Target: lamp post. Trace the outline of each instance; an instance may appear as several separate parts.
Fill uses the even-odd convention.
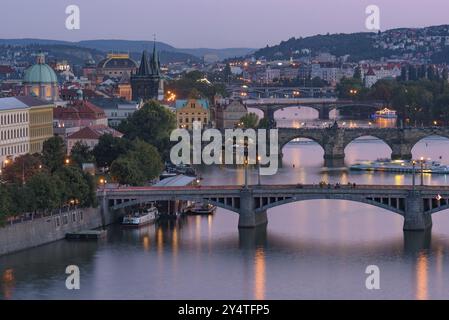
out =
[[[259,156],[257,157],[258,169],[257,167],[258,175],[258,186],[262,185],[261,184],[260,166],[261,156]]]
[[[415,190],[415,185],[416,185],[415,181],[415,177],[416,171],[415,172],[416,166],[416,161],[413,160],[412,163],[413,168],[412,173],[412,182],[413,190]]]
[[[245,189],[248,189],[248,161],[247,156],[244,161],[245,173]]]
[[[424,161],[424,160],[423,156],[422,158],[421,156],[420,163],[421,170],[420,179],[420,185],[422,186],[424,185],[423,178]]]

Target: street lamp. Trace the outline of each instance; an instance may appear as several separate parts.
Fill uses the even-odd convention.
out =
[[[420,176],[421,177],[420,181],[420,185],[422,186],[424,185],[423,178],[424,161],[424,157],[421,157],[420,160],[421,173]]]
[[[70,159],[68,158],[66,158],[65,161],[64,161],[66,165],[69,165],[70,163]]]
[[[412,180],[413,190],[415,190],[415,174],[416,162],[414,159],[412,162],[413,169],[412,172]]]
[[[248,189],[248,161],[247,156],[244,161],[245,173],[245,189]]]
[[[258,184],[260,187],[261,183],[261,179],[260,170],[260,164],[261,158],[260,154],[257,158],[258,166]]]

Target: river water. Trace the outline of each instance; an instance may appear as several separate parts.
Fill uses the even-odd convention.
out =
[[[433,228],[431,234],[402,232],[403,220],[401,216],[370,205],[334,200],[317,200],[289,204],[268,210],[268,227],[254,230],[237,230],[238,216],[233,213],[220,209],[211,217],[189,217],[145,227],[138,230],[125,230],[116,225],[109,227],[107,240],[96,242],[68,242],[64,240],[18,253],[0,257],[0,297],[8,299],[266,299],[355,299],[449,299],[449,235],[449,211],[433,215]],[[379,173],[356,173],[345,171],[322,171],[323,152],[319,146],[311,142],[301,141],[284,147],[283,166],[275,176],[262,178],[262,183],[316,183],[323,180],[333,183],[355,182],[359,184],[411,184],[411,175]],[[370,138],[362,138],[349,145],[346,150],[348,164],[361,160],[390,156],[391,150],[383,142]],[[244,184],[244,172],[240,169],[220,167],[202,168],[203,185]],[[442,163],[449,163],[449,140],[432,137],[417,144],[413,151],[414,157],[442,158]],[[76,265],[80,267],[81,290],[67,290],[65,286],[65,270],[68,265]],[[365,269],[370,265],[377,265],[380,271],[380,290],[367,290]],[[302,118],[291,121],[314,120],[310,110],[286,111],[276,113],[282,123],[282,117]],[[448,184],[448,175],[425,175],[425,184]],[[250,182],[257,183],[257,171],[251,171]]]

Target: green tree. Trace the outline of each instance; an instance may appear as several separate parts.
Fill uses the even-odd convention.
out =
[[[126,156],[121,156],[112,163],[111,168],[111,174],[114,180],[120,184],[127,185],[137,186],[142,185],[145,181],[144,174],[139,166],[138,161],[132,157]]]
[[[60,187],[61,183],[54,178],[54,177],[44,173],[38,173],[32,177],[27,183],[27,187],[30,190],[34,203],[33,207],[37,210],[44,211],[51,210],[55,209],[59,207],[61,203],[61,196]]]
[[[90,150],[89,146],[79,141],[74,144],[74,145],[71,150],[70,156],[71,156],[72,161],[80,167],[82,167],[83,162],[84,163],[91,163],[95,160],[91,150]]]
[[[137,138],[133,143],[132,149],[127,156],[132,158],[136,160],[144,175],[145,180],[148,181],[152,180],[160,175],[164,167],[162,160],[156,148],[153,146]]]
[[[12,200],[8,189],[6,185],[4,184],[0,184],[0,226],[4,221],[6,217],[12,214]]]
[[[240,121],[243,125],[243,128],[248,129],[253,129],[257,128],[259,121],[257,114],[253,113],[248,113],[240,119]]]
[[[66,154],[66,149],[62,138],[58,136],[54,136],[43,143],[43,150],[42,155],[43,163],[52,173],[64,166],[64,162]]]
[[[53,181],[57,186],[60,194],[60,199],[59,206],[70,203],[71,200],[73,200],[77,203],[79,203],[83,206],[90,206],[91,194],[92,191],[87,181],[85,176],[82,171],[78,167],[72,166],[66,166],[61,168],[55,173]]]
[[[164,159],[168,158],[171,144],[170,141],[170,134],[176,127],[175,117],[173,113],[155,101],[150,101],[144,105],[141,109],[135,112],[119,126],[119,130],[125,134],[125,137],[131,141],[138,138],[156,147]]]
[[[42,166],[42,160],[39,154],[26,154],[16,158],[13,162],[4,167],[2,174],[2,178],[5,182],[10,183],[25,183],[32,176],[38,172],[45,169]]]
[[[130,143],[127,139],[119,138],[115,137],[110,134],[105,134],[100,137],[99,142],[94,148],[92,152],[96,163],[98,167],[110,167],[113,161],[117,159],[121,155],[126,154],[130,147]]]

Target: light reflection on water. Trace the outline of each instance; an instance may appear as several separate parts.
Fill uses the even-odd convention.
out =
[[[107,241],[97,243],[60,241],[52,244],[6,256],[0,257],[1,292],[2,298],[87,299],[220,299],[344,298],[379,299],[441,299],[449,297],[449,274],[443,272],[449,263],[447,252],[449,248],[449,211],[434,215],[432,233],[402,233],[402,216],[365,204],[334,200],[314,200],[287,204],[268,211],[269,227],[250,230],[237,230],[238,216],[219,208],[214,216],[202,217],[190,217],[149,226],[136,230],[123,229],[119,226],[110,226]],[[359,184],[411,184],[411,175],[380,173],[356,173],[348,171],[321,172],[323,152],[318,145],[311,143],[288,144],[284,149],[283,166],[275,177],[262,177],[262,183],[315,183],[324,180],[334,183],[355,182]],[[382,141],[368,140],[353,143],[346,148],[346,163],[352,163],[360,159],[373,159],[390,156],[391,151]],[[241,168],[208,167],[202,169],[203,184],[243,184],[245,174]],[[419,143],[413,150],[414,156],[441,157],[443,162],[449,163],[449,141],[441,139],[429,139]],[[79,265],[81,272],[81,291],[65,290],[65,267],[70,264]],[[366,265],[378,265],[381,272],[381,291],[365,290]],[[427,175],[424,183],[447,185],[447,175]],[[249,176],[251,184],[257,183],[257,171],[251,170]]]

